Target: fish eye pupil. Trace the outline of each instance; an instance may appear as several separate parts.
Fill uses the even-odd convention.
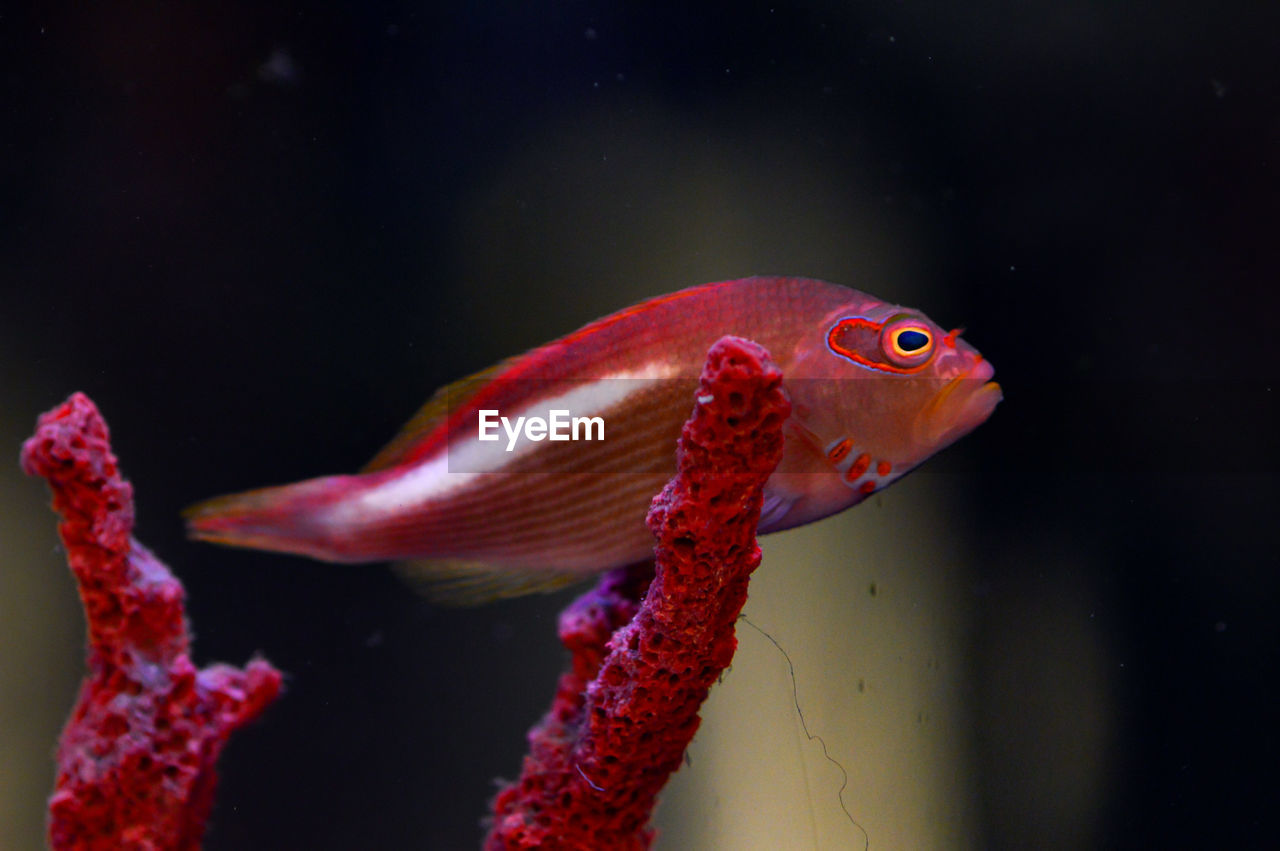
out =
[[[911,329],[907,329],[898,333],[896,339],[897,347],[905,353],[914,353],[919,351],[927,346],[929,342],[929,336],[922,331]]]

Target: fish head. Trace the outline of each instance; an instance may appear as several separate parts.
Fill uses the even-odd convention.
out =
[[[828,314],[813,334],[799,344],[787,380],[792,392],[794,418],[821,452],[826,466],[838,472],[849,486],[865,495],[878,489],[985,422],[1002,398],[992,364],[961,336],[962,329],[947,331],[919,311],[866,298]]]

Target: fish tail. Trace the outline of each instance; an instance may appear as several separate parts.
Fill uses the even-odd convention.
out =
[[[297,554],[328,561],[345,561],[353,559],[342,539],[341,530],[328,521],[330,509],[353,490],[355,476],[332,476],[216,497],[191,506],[183,511],[189,538],[221,544]]]
[[[495,599],[555,590],[583,578],[583,572],[488,563],[458,557],[432,557],[448,528],[448,520],[432,521],[423,516],[361,518],[359,512],[350,510],[352,503],[388,476],[376,474],[332,476],[216,497],[186,508],[183,513],[190,538],[231,546],[303,555],[327,561],[354,562],[413,559],[401,562],[401,574],[437,602],[453,605],[471,605]]]

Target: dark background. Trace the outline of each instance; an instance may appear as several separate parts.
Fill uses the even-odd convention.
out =
[[[229,749],[210,848],[474,847],[492,778],[516,771],[525,727],[542,711],[560,661],[553,620],[565,597],[511,602],[478,613],[431,608],[381,569],[353,570],[185,544],[177,510],[210,494],[358,468],[437,386],[648,295],[757,272],[818,276],[920,307],[970,338],[996,365],[1007,399],[990,422],[935,464],[966,476],[965,519],[973,547],[1005,553],[977,563],[973,636],[982,846],[1025,847],[1038,822],[1035,810],[1010,812],[1017,789],[1055,770],[1036,756],[1055,732],[1001,662],[1064,581],[1052,552],[1087,549],[1088,609],[1106,624],[1113,691],[1106,788],[1092,842],[1099,847],[1262,847],[1274,836],[1277,654],[1276,407],[1273,389],[1280,245],[1280,6],[1262,3],[908,2],[697,5],[678,10],[637,3],[357,4],[52,4],[0,14],[0,419],[13,454],[38,413],[80,388],[100,404],[139,496],[139,536],[173,564],[189,590],[199,658],[239,661],[260,650],[290,675],[288,696]],[[43,696],[10,693],[3,737],[33,735],[13,721]],[[38,686],[64,712],[76,674]],[[2,481],[26,504],[43,498],[15,476]],[[52,525],[16,530],[52,547]],[[5,632],[7,642],[39,640],[35,626]],[[1043,658],[1034,677],[1052,682],[1058,658]],[[12,536],[0,571],[21,570]],[[75,622],[64,585],[57,618]],[[37,807],[47,777],[30,775]]]

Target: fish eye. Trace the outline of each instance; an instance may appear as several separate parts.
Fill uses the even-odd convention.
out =
[[[910,317],[903,317],[887,324],[883,336],[885,352],[891,362],[904,367],[918,366],[928,361],[934,352],[934,334],[929,326],[917,319]]]
[[[903,329],[895,333],[893,343],[896,354],[914,354],[929,345],[929,335],[925,332],[915,329]]]

